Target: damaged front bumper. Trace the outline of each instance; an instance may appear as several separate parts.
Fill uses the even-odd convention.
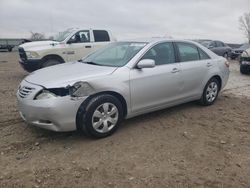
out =
[[[76,130],[76,116],[78,109],[82,102],[88,97],[83,97],[76,99],[72,99],[72,97],[68,95],[69,96],[58,97],[49,99],[35,100],[34,99],[37,93],[44,89],[40,86],[39,86],[23,81],[20,86],[20,88],[17,94],[18,106],[21,117],[29,124],[35,125],[35,126],[46,129],[59,132],[63,132]],[[20,93],[22,87],[32,88],[31,92],[29,92],[28,96],[24,96]]]

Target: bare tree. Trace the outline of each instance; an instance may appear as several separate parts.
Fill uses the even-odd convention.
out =
[[[248,40],[248,43],[250,43],[250,12],[248,13],[244,13],[243,16],[242,15],[239,19],[240,28],[244,33],[246,36]]]
[[[45,35],[43,33],[33,32],[31,30],[31,35],[30,39],[33,41],[44,40],[45,39]]]

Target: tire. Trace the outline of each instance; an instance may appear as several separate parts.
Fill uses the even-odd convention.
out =
[[[220,88],[220,84],[218,80],[219,79],[213,78],[211,78],[207,83],[203,91],[202,97],[201,97],[200,101],[199,101],[201,105],[206,106],[212,105],[216,100],[217,99]]]
[[[246,66],[240,65],[240,70],[241,74],[248,74],[248,71]]]
[[[11,52],[12,50],[12,48],[8,48],[8,51]]]
[[[96,138],[103,138],[112,135],[118,128],[123,118],[123,110],[121,102],[115,97],[111,95],[107,94],[103,94],[92,98],[87,104],[83,103],[80,107],[77,113],[76,121],[77,129],[81,132],[82,132],[87,136],[93,137]]]
[[[61,63],[59,60],[55,59],[49,59],[45,60],[46,61],[42,64],[42,68],[48,67],[51,66],[57,65]]]
[[[223,55],[224,58],[228,59],[229,57],[227,52],[226,51]]]

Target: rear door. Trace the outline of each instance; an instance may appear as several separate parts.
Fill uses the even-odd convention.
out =
[[[179,99],[180,93],[180,78],[179,63],[176,63],[174,48],[172,42],[166,42],[157,44],[147,51],[141,59],[154,59],[156,66],[152,68],[145,68],[141,69],[135,68],[130,70],[130,87],[131,93],[132,111],[135,113],[159,107],[166,104],[173,102]]]
[[[92,46],[93,50],[93,51],[98,49],[110,43],[110,39],[111,41],[109,34],[106,30],[93,30],[93,48]]]
[[[175,43],[178,53],[178,58],[180,62],[181,72],[181,98],[186,99],[195,97],[200,95],[203,91],[204,80],[207,80],[207,78],[209,74],[209,70],[213,65],[210,58],[203,50],[199,48],[195,45],[191,43],[185,42],[177,42]]]

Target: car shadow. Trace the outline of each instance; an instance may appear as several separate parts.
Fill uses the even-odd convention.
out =
[[[126,134],[126,130],[131,128],[132,127],[139,126],[150,121],[153,119],[165,118],[169,115],[173,115],[172,114],[185,111],[190,108],[205,108],[195,103],[197,102],[190,102],[188,103],[187,103],[172,107],[161,110],[156,111],[149,113],[137,116],[133,118],[125,120],[121,123],[121,125],[118,130],[119,134]],[[88,137],[82,133],[78,131],[64,132],[56,132],[44,129],[30,125],[26,127],[37,136],[34,137],[38,138],[58,140],[63,140],[67,139],[68,141],[73,140],[78,140],[78,139],[83,141],[86,140],[100,140],[94,138]],[[116,133],[114,133],[111,137],[116,135]]]

